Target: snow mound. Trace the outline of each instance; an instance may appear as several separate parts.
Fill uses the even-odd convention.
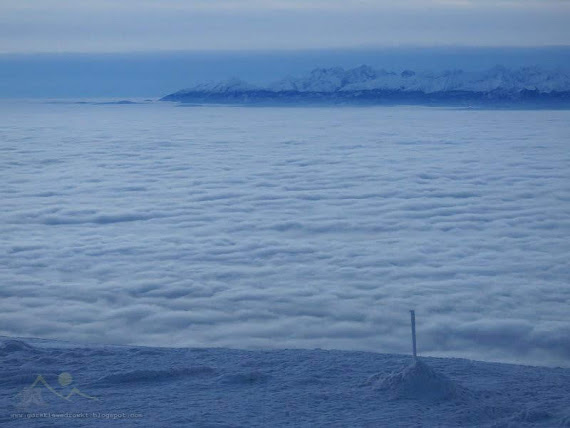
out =
[[[374,389],[387,391],[392,399],[409,399],[444,400],[451,400],[459,398],[464,398],[468,396],[468,391],[464,388],[445,376],[436,372],[419,359],[401,371],[393,373],[384,378],[374,382]]]
[[[137,370],[113,374],[105,376],[97,380],[95,384],[101,385],[110,384],[138,383],[147,382],[160,382],[183,377],[205,375],[214,373],[214,369],[207,366],[194,366],[196,367],[174,368],[167,370]]]
[[[23,341],[14,339],[10,339],[3,342],[0,346],[0,354],[5,355],[15,352],[36,352],[37,350],[36,348]]]

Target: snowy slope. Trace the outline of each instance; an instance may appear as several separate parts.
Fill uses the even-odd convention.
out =
[[[397,95],[408,100],[412,94],[418,102],[423,98],[432,99],[436,94],[438,100],[455,100],[459,94],[474,100],[492,98],[493,100],[531,98],[536,100],[537,95],[547,99],[567,99],[570,92],[570,76],[562,71],[543,70],[537,67],[525,67],[517,69],[510,69],[500,66],[481,72],[472,72],[460,70],[452,70],[435,73],[406,70],[399,72],[377,70],[365,65],[355,68],[346,70],[340,67],[314,69],[305,77],[288,77],[264,87],[251,85],[238,79],[231,79],[227,81],[203,84],[168,95],[162,100],[173,101],[208,101],[202,97],[210,95],[213,101],[236,101],[237,94],[243,97],[242,101],[268,100],[277,101],[295,100],[299,101],[318,100],[345,100],[360,101],[373,99],[380,100]]]
[[[117,426],[258,427],[466,427],[470,426],[489,427],[570,426],[570,369],[521,366],[456,359],[425,358],[414,364],[409,356],[370,353],[316,350],[293,350],[249,351],[226,349],[189,348],[183,349],[115,346],[89,346],[34,339],[16,339],[4,337],[0,340],[1,374],[0,421],[9,427],[30,426],[94,426],[104,421]],[[32,388],[39,375],[41,380]]]

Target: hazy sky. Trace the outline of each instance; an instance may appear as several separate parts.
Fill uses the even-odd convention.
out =
[[[288,74],[299,75],[317,67],[369,65],[389,69],[483,69],[498,64],[512,67],[538,65],[547,68],[567,67],[570,62],[570,0],[275,0],[0,0],[0,97],[54,97],[159,96],[204,81],[240,77],[252,82],[271,81]]]
[[[434,45],[524,46],[570,45],[570,0],[402,0],[397,2],[390,0],[146,0],[0,0],[0,53],[63,52],[112,52],[162,50],[291,49],[369,46]]]

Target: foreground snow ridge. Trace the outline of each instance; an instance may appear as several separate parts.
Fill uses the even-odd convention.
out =
[[[65,425],[86,427],[100,424],[100,419],[112,419],[117,426],[255,427],[470,427],[493,427],[570,426],[570,369],[521,366],[456,359],[426,358],[410,363],[411,356],[325,350],[293,350],[249,351],[218,348],[190,348],[182,349],[95,345],[90,346],[36,339],[0,338],[0,355],[1,359],[0,422],[12,426],[61,426]]]
[[[562,71],[551,71],[532,66],[511,70],[500,65],[483,72],[452,70],[441,72],[417,72],[410,70],[399,72],[374,69],[366,64],[356,68],[346,70],[340,67],[315,69],[304,77],[288,77],[266,86],[257,86],[236,78],[221,82],[206,83],[165,96],[162,100],[192,103],[226,103],[247,104],[270,103],[284,104],[307,103],[353,103],[376,104],[389,103],[426,104],[449,104],[507,102],[570,106],[570,76]]]

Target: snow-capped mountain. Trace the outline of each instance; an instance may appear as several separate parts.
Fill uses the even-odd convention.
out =
[[[168,95],[162,101],[241,103],[277,102],[357,102],[377,103],[397,101],[404,101],[412,103],[458,101],[464,102],[479,101],[522,101],[537,102],[546,101],[570,104],[570,77],[566,72],[544,70],[537,67],[527,67],[516,69],[510,69],[500,66],[481,72],[474,72],[459,70],[451,70],[440,72],[416,72],[408,69],[398,72],[374,69],[366,65],[346,70],[340,67],[314,69],[308,75],[301,77],[287,77],[266,86],[255,86],[238,79],[231,79],[227,81],[203,84]]]

